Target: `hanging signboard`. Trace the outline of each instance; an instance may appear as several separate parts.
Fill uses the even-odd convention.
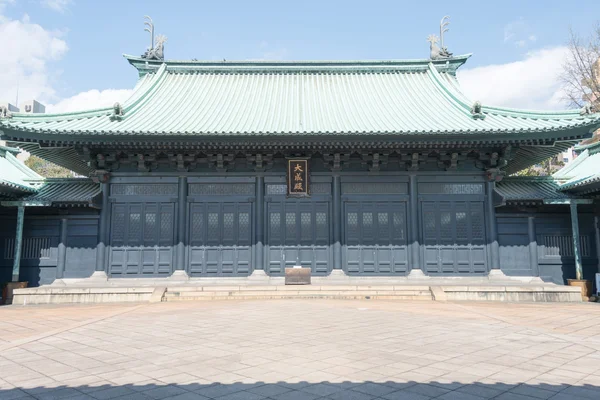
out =
[[[295,158],[293,159],[287,159],[287,195],[291,197],[307,197],[310,195],[309,168],[309,163],[307,158]]]

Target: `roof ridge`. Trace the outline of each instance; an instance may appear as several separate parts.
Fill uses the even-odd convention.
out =
[[[453,87],[449,87],[446,83],[442,78],[441,75],[433,65],[431,62],[429,65],[429,70],[434,81],[435,85],[446,97],[450,99],[450,102],[454,105],[466,115],[464,116],[472,117],[471,111],[471,105],[465,104],[466,96],[462,92]]]

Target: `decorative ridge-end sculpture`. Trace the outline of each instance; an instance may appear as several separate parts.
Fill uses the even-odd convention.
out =
[[[149,16],[145,16],[145,20],[144,24],[147,26],[143,29],[150,33],[151,39],[151,46],[147,50],[141,57],[150,60],[164,60],[164,45],[167,41],[167,37],[163,35],[154,36],[154,25],[152,20]]]
[[[428,36],[427,40],[430,44],[430,59],[435,60],[451,58],[453,54],[448,51],[444,44],[444,33],[450,30],[446,27],[450,24],[449,16],[444,16],[440,22],[440,38],[433,34]],[[437,43],[440,42],[440,46],[438,48]]]
[[[471,108],[471,112],[473,119],[485,119],[485,115],[482,110],[482,105],[480,101],[475,101],[475,102]]]
[[[590,115],[600,111],[600,110],[597,110],[595,106],[592,104],[588,103],[584,105],[580,111],[580,114],[581,116]]]
[[[121,121],[124,116],[124,112],[122,107],[120,103],[116,102],[113,106],[113,112],[110,117],[111,121]]]
[[[9,119],[7,118],[12,118],[12,114],[7,107],[3,106],[0,106],[0,118],[4,118]]]

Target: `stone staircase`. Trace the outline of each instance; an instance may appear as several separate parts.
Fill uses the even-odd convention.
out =
[[[227,300],[274,299],[297,299],[301,298],[338,299],[375,299],[398,300],[425,300],[430,301],[434,299],[429,286],[380,286],[350,285],[311,285],[303,286],[299,285],[281,286],[253,286],[249,285],[241,286],[214,286],[194,286],[168,287],[163,295],[162,300],[167,302],[180,301]]]

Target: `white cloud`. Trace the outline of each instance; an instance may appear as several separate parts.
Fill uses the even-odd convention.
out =
[[[532,29],[523,17],[520,17],[515,20],[505,25],[504,30],[504,43],[510,43],[514,44],[517,48],[522,48],[526,46],[530,43],[533,43],[537,41],[537,37],[532,33]]]
[[[57,113],[79,111],[111,106],[116,102],[122,103],[132,94],[132,90],[124,89],[109,89],[101,91],[95,89],[83,92],[73,96],[62,100],[57,103],[47,107],[47,113]]]
[[[41,4],[45,7],[61,13],[64,13],[73,2],[72,0],[41,0]]]
[[[3,55],[0,59],[0,94],[5,98],[1,99],[13,102],[16,97],[18,87],[19,99],[26,99],[35,98],[44,101],[48,101],[55,98],[55,91],[52,86],[51,81],[57,76],[49,69],[48,64],[61,59],[68,50],[67,44],[63,38],[63,33],[44,29],[42,26],[31,22],[29,16],[25,15],[19,20],[12,19],[0,14],[0,37],[10,39],[3,42]],[[9,3],[0,1],[0,13],[4,6]]]
[[[510,63],[471,68],[459,69],[458,76],[462,88],[466,95],[472,99],[481,101],[485,105],[490,105],[529,109],[552,110],[565,108],[566,105],[563,100],[564,95],[558,78],[562,71],[563,64],[568,54],[568,49],[564,46],[528,52],[523,60]]]

